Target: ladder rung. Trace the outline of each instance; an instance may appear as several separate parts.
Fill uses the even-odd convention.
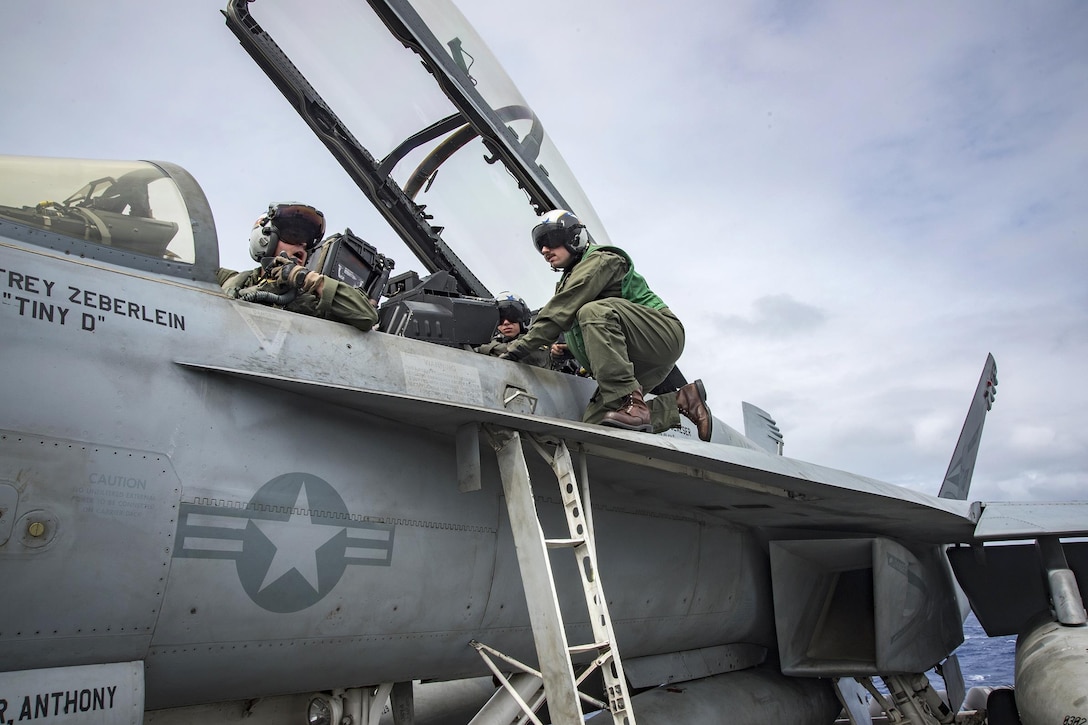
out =
[[[572,548],[584,544],[586,540],[583,538],[571,538],[567,539],[546,539],[545,541],[547,548],[551,549],[564,548]]]
[[[585,652],[607,650],[611,650],[610,642],[605,641],[579,645],[573,645],[568,648],[571,654],[576,654]]]
[[[518,431],[501,429],[492,432],[510,521],[510,528],[516,547],[540,665],[541,679],[549,680],[544,693],[552,706],[552,716],[565,723],[580,722],[579,700],[591,701],[577,689],[595,671],[602,675],[609,702],[594,702],[595,706],[612,714],[612,725],[633,725],[634,717],[629,705],[630,698],[604,594],[597,576],[585,456],[581,460],[581,487],[578,481],[567,444],[559,439],[554,454],[545,448],[541,438],[530,435],[528,439],[547,462],[558,480],[566,518],[568,538],[545,539]],[[571,548],[576,556],[585,600],[590,616],[591,636],[601,641],[569,646],[548,549]],[[573,677],[575,660],[587,665],[577,677]],[[517,702],[523,713],[536,722],[526,703]],[[493,672],[499,674],[494,665],[484,656]]]

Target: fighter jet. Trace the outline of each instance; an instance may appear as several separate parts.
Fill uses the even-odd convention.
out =
[[[1087,548],[1088,504],[972,503],[969,482],[997,382],[995,361],[987,358],[942,487],[932,495],[786,457],[773,416],[747,405],[743,434],[716,419],[710,443],[686,429],[659,436],[580,423],[593,380],[475,354],[468,347],[488,340],[499,317],[494,296],[453,249],[472,250],[477,239],[522,238],[541,212],[556,208],[575,210],[599,244],[608,234],[538,119],[465,18],[446,0],[326,4],[320,13],[261,2],[259,22],[245,0],[233,0],[224,12],[231,31],[416,256],[424,272],[405,271],[350,229],[330,236],[307,264],[380,300],[377,332],[286,311],[273,300],[231,299],[218,284],[219,250],[211,209],[196,179],[175,163],[0,157],[0,360],[6,370],[0,424],[0,723],[394,723],[453,722],[774,723],[870,722],[869,700],[893,722],[954,722],[967,693],[955,654],[969,608],[991,635],[1018,634],[1016,693],[991,693],[989,722],[1085,722]],[[351,43],[335,41],[336,28],[350,28]]]

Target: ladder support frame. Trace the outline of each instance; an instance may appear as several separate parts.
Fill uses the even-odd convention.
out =
[[[579,725],[582,721],[580,698],[610,712],[616,725],[636,725],[597,564],[585,456],[581,456],[578,476],[565,441],[550,440],[556,446],[552,454],[537,436],[528,435],[529,441],[552,469],[558,481],[570,539],[546,540],[540,523],[520,432],[484,425],[496,453],[540,666],[540,673],[476,641],[473,645],[519,703],[525,713],[536,721],[528,705],[513,692],[488,656],[486,650],[521,669],[541,677],[553,725]],[[549,548],[571,548],[575,554],[594,639],[593,644],[570,647],[567,641],[559,599],[549,557]],[[580,692],[578,688],[587,676],[599,666],[604,677],[607,705]],[[592,663],[576,678],[571,653],[594,651],[598,652]]]

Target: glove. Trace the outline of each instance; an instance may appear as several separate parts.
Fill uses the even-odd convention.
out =
[[[498,356],[501,359],[517,362],[521,360],[525,354],[520,347],[512,347]]]
[[[300,265],[293,259],[281,254],[274,258],[272,266],[269,271],[269,277],[289,289],[296,289],[303,293],[314,293],[322,280],[322,274],[310,270]]]

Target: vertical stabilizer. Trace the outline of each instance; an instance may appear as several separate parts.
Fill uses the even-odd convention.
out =
[[[996,364],[993,355],[989,353],[981,377],[971,402],[967,416],[939,493],[939,497],[966,501],[971,482],[986,413],[992,407],[997,387]]]

